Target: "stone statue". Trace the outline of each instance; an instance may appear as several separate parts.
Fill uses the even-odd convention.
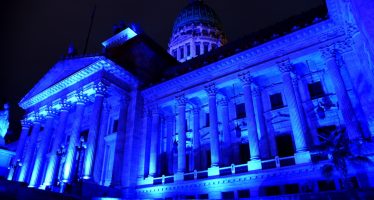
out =
[[[4,105],[4,109],[0,111],[0,146],[4,145],[5,143],[4,138],[6,134],[9,127],[9,106],[6,102]]]

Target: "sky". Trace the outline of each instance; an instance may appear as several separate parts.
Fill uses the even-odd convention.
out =
[[[93,8],[96,3],[96,11],[88,45],[88,52],[101,52],[101,42],[112,36],[112,26],[122,21],[129,23],[133,22],[139,24],[146,34],[166,49],[174,21],[181,9],[188,4],[188,0],[160,0],[156,1],[144,0],[60,0],[56,1],[46,0],[19,0],[15,1],[5,0],[0,7],[0,103],[9,102],[11,106],[10,114],[11,128],[8,134],[10,139],[19,134],[19,121],[24,113],[17,105],[22,98],[62,56],[66,54],[69,43],[73,43],[77,49],[80,55],[83,51]],[[222,21],[224,29],[230,42],[238,39],[248,34],[259,30],[323,4],[324,0],[205,0],[205,2],[214,9]]]

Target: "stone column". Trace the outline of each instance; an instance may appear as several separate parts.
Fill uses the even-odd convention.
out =
[[[41,118],[37,113],[33,122],[33,127],[32,129],[31,136],[27,149],[25,156],[22,162],[22,165],[18,179],[19,182],[25,182],[29,181],[27,179],[28,175],[32,169],[34,160],[33,159],[34,154],[36,146],[37,146],[37,141],[39,134],[41,126]]]
[[[303,116],[299,110],[292,80],[291,73],[294,69],[293,66],[288,59],[277,63],[282,74],[282,78],[284,86],[284,94],[286,98],[290,117],[290,121],[292,128],[292,132],[296,149],[295,158],[295,163],[303,163],[310,162],[311,160],[309,152],[307,151],[307,147],[305,137],[305,128],[303,128],[303,121],[306,120],[302,118]]]
[[[200,109],[198,108],[194,108],[193,111],[193,145],[194,163],[194,169],[198,170],[202,169],[201,160],[200,141]]]
[[[252,78],[248,72],[240,74],[239,73],[239,78],[243,86],[244,98],[246,117],[247,128],[250,153],[250,160],[248,163],[248,170],[253,170],[260,169],[262,168],[260,158],[259,147],[259,143],[257,130],[256,119],[255,117],[253,101],[251,85],[253,82]]]
[[[266,122],[263,113],[263,104],[262,100],[261,89],[258,85],[253,88],[253,95],[254,99],[255,111],[257,119],[258,129],[261,135],[259,143],[260,149],[260,153],[263,159],[264,158],[269,158],[271,154],[270,153],[270,143],[269,136],[267,131]]]
[[[167,169],[169,174],[173,174],[173,144],[174,126],[175,117],[172,113],[172,115],[167,117],[166,120],[166,128],[167,134],[166,145],[167,159],[167,163],[168,169]]]
[[[159,149],[159,112],[157,107],[156,107],[152,109],[152,123],[151,138],[150,153],[149,172],[149,176],[154,178],[156,175],[157,169],[157,160]]]
[[[210,137],[211,159],[211,168],[208,169],[208,176],[212,176],[219,175],[219,166],[220,162],[219,151],[219,137],[218,126],[216,98],[217,90],[214,83],[212,83],[206,86],[205,87],[205,91],[207,92],[208,96],[209,111],[210,129]]]
[[[359,128],[359,124],[356,118],[355,111],[353,107],[350,99],[343,79],[340,70],[342,66],[343,62],[341,54],[347,49],[345,48],[350,48],[349,44],[343,43],[338,43],[327,47],[321,48],[322,57],[326,60],[327,72],[330,77],[334,87],[338,101],[338,105],[343,117],[348,134],[350,140],[354,140],[362,138],[362,133]]]
[[[105,149],[105,141],[104,137],[107,135],[108,131],[108,126],[110,111],[110,106],[108,102],[104,100],[101,118],[100,132],[98,138],[97,143],[98,141],[97,148],[97,152],[95,156],[94,169],[94,173],[93,177],[95,182],[101,184],[103,180],[102,179],[101,175],[103,171],[103,164]]]
[[[222,122],[223,128],[222,127],[223,136],[223,140],[222,159],[222,163],[226,166],[228,166],[232,164],[231,153],[231,137],[229,123],[229,114],[228,103],[226,99],[224,99],[219,102],[221,109]]]
[[[76,146],[79,144],[80,134],[80,129],[86,103],[90,100],[88,98],[82,91],[76,94],[77,99],[76,108],[76,109],[73,122],[71,129],[71,134],[68,143],[67,151],[65,161],[62,172],[62,181],[65,182],[70,182],[73,177],[73,173],[72,175],[74,163],[76,150]]]
[[[130,98],[126,97],[122,99],[121,98],[121,102],[120,113],[118,123],[118,128],[115,146],[115,151],[113,167],[112,174],[111,186],[121,186],[122,173],[124,156],[125,143],[126,135],[126,127],[127,117],[128,111],[129,99]]]
[[[43,167],[45,163],[46,157],[50,143],[51,138],[53,133],[53,125],[54,117],[56,116],[57,112],[53,108],[49,107],[47,112],[46,119],[45,129],[44,130],[43,135],[40,146],[37,151],[31,177],[29,187],[38,187],[41,180],[42,173]]]
[[[138,174],[139,183],[141,184],[144,179],[145,173],[146,157],[147,141],[147,137],[149,129],[147,128],[150,120],[149,119],[149,112],[147,108],[143,108],[142,129],[143,127],[141,139],[141,143],[140,147],[141,147],[139,155]]]
[[[176,98],[178,105],[178,117],[177,121],[178,127],[178,159],[177,172],[178,174],[182,174],[185,172],[186,168],[186,112],[185,114],[187,99],[183,96],[185,95],[183,95],[176,97]]]
[[[22,119],[21,122],[22,129],[16,151],[16,154],[12,162],[12,166],[13,165],[17,164],[17,160],[21,161],[23,155],[25,143],[30,129],[31,123],[26,119]],[[18,173],[14,170],[20,167],[14,168],[12,167],[9,172],[7,179],[7,180],[11,181],[16,179],[17,174]]]
[[[53,184],[55,179],[54,175],[56,174],[56,170],[58,170],[58,166],[56,166],[58,159],[56,152],[60,145],[62,144],[64,136],[66,124],[69,114],[69,109],[71,108],[71,104],[65,101],[64,100],[61,104],[60,115],[59,124],[58,122],[58,127],[55,131],[55,135],[52,147],[51,153],[47,167],[47,169],[43,185],[43,187],[48,186]]]
[[[84,160],[83,175],[83,179],[91,179],[92,177],[93,169],[92,171],[96,144],[97,136],[99,131],[100,123],[99,124],[103,105],[104,97],[106,93],[107,89],[108,86],[102,82],[97,82],[94,88],[96,93],[95,94],[95,98],[93,106],[93,109],[91,114],[89,131],[87,141],[87,148],[85,154]]]

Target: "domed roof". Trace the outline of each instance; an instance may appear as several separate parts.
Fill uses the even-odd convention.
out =
[[[185,26],[191,24],[197,24],[201,23],[216,27],[221,29],[221,22],[217,15],[212,8],[205,4],[204,4],[202,0],[193,0],[195,1],[191,1],[191,3],[181,10],[175,21],[173,28],[173,33],[174,33]]]

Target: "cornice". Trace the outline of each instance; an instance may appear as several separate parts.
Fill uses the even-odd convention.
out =
[[[187,88],[192,88],[205,83],[209,80],[211,81],[215,78],[219,78],[230,74],[237,73],[251,66],[295,52],[313,46],[318,47],[321,43],[338,37],[345,32],[338,31],[342,29],[331,20],[326,20],[319,23],[294,32],[290,34],[280,37],[256,47],[248,49],[236,54],[195,70],[172,79],[141,91],[144,97],[154,99],[161,99],[167,97]]]
[[[88,66],[78,71],[43,91],[32,97],[27,99],[22,99],[18,106],[22,107],[23,109],[27,109],[48,98],[56,94],[73,85],[82,80],[87,78],[96,73],[103,70],[111,74],[127,83],[136,87],[138,84],[138,82],[134,76],[113,62],[103,57],[99,61],[95,62]]]

